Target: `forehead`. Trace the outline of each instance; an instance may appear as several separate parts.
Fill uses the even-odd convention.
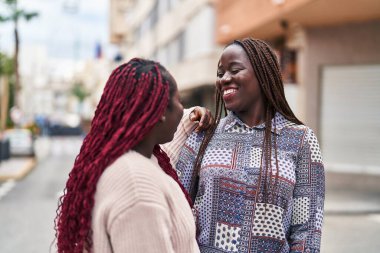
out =
[[[242,64],[247,65],[245,64],[250,64],[249,58],[244,50],[240,45],[233,44],[228,46],[224,49],[222,54],[220,58],[220,62],[219,66],[224,66],[226,67],[234,63],[238,64]]]

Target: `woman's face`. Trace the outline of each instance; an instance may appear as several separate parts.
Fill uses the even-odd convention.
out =
[[[260,86],[256,77],[255,73],[247,55],[242,47],[235,44],[233,44],[225,48],[221,56],[217,72],[217,77],[216,86],[221,93],[224,102],[227,109],[241,115],[252,112],[256,106],[263,102],[263,97]]]
[[[176,83],[174,79],[170,81],[173,82],[174,88],[175,88],[171,95],[172,95],[170,99],[169,104],[164,114],[164,120],[161,122],[160,127],[161,136],[160,140],[160,144],[167,143],[165,142],[170,142],[173,138],[176,131],[179,123],[183,115],[183,107],[180,101],[180,98]]]

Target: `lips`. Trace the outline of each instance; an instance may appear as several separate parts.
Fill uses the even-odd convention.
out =
[[[225,88],[227,89],[223,89],[223,97],[224,101],[227,101],[233,99],[234,95],[236,94],[237,90],[236,88]]]

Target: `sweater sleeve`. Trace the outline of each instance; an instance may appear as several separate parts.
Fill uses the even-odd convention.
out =
[[[171,224],[169,212],[162,206],[161,206],[156,203],[145,203],[138,203],[119,214],[117,218],[113,220],[109,230],[109,234],[113,250],[114,253],[131,252],[142,252],[146,253],[161,252],[165,252],[172,253],[174,250],[170,236]]]
[[[169,157],[173,168],[175,168],[176,163],[177,163],[180,151],[189,135],[193,132],[196,127],[197,123],[198,122],[192,122],[189,117],[191,113],[194,109],[196,107],[191,107],[193,108],[185,109],[184,112],[183,116],[179,124],[176,132],[172,141],[161,145],[161,147],[166,153]]]
[[[318,141],[315,135],[311,129],[307,129],[305,135],[302,147],[301,147],[296,169],[296,181],[293,199],[294,200],[292,217],[289,240],[290,252],[296,253],[303,252],[320,252],[321,233],[322,229],[323,213],[325,190],[325,186],[324,167]]]

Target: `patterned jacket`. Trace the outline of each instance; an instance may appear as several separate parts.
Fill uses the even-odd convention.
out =
[[[272,122],[272,142],[276,138],[279,173],[277,190],[272,193],[274,197],[269,199],[263,197],[264,187],[264,177],[260,177],[260,171],[265,123],[251,128],[242,122],[234,113],[230,113],[220,121],[215,133],[207,148],[201,164],[199,185],[195,200],[194,211],[197,220],[198,240],[201,252],[241,252],[319,252],[320,246],[325,187],[324,168],[317,138],[310,128],[290,122],[277,112]],[[187,140],[181,151],[176,168],[181,180],[185,187],[189,190],[192,179],[193,166],[203,137],[202,133],[192,133]],[[272,148],[272,175],[276,176],[276,159]]]

